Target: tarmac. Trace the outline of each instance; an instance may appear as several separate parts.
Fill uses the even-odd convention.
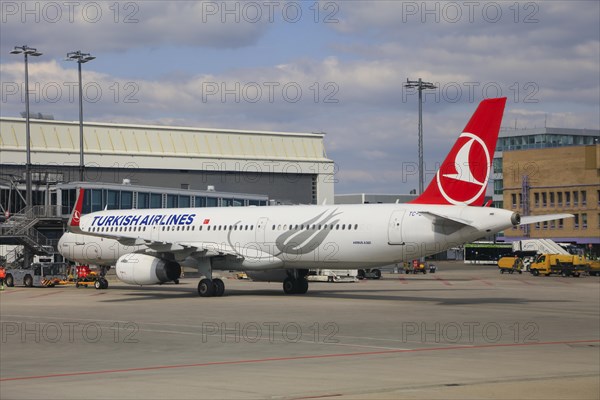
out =
[[[68,287],[40,288],[10,287],[0,293],[0,399],[9,399],[484,399],[600,399],[600,278],[500,274],[495,266],[469,265],[453,262],[441,262],[436,274],[412,275],[384,273],[382,280],[367,280],[354,283],[311,283],[307,295],[284,295],[280,284],[225,278],[226,294],[219,298],[199,298],[196,291],[197,278],[184,277],[179,285],[133,287],[112,280],[108,290]]]

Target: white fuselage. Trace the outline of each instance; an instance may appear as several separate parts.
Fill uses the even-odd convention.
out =
[[[121,255],[138,251],[175,254],[178,262],[183,263],[204,257],[222,257],[222,263],[213,263],[213,269],[259,270],[280,269],[344,269],[360,267],[365,268],[411,260],[447,249],[505,229],[515,224],[514,212],[495,208],[443,205],[403,204],[366,204],[362,205],[298,206],[125,210],[100,211],[82,216],[79,225],[81,234],[67,233],[59,241],[59,251],[68,259],[88,264],[113,265]]]

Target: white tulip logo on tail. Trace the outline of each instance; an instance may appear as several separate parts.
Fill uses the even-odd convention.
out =
[[[485,192],[490,173],[491,162],[489,153],[485,143],[481,138],[471,133],[463,132],[460,136],[459,141],[466,139],[454,156],[454,162],[443,166],[438,171],[436,177],[439,190],[442,195],[449,203],[457,205],[470,205],[479,198]],[[481,176],[483,171],[485,171],[485,176]],[[446,170],[448,173],[441,172]],[[485,160],[482,158],[485,154]]]

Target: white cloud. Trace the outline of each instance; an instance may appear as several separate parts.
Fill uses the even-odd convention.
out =
[[[158,1],[139,2],[2,2],[2,18],[3,54],[16,44],[29,43],[42,49],[49,54],[64,54],[66,42],[70,48],[89,48],[91,42],[95,52],[121,52],[141,47],[155,47],[164,45],[221,48],[238,48],[256,43],[270,25],[267,13],[257,21],[249,11],[243,12],[244,2],[231,2],[233,12],[227,13],[225,2],[179,1],[174,2]]]

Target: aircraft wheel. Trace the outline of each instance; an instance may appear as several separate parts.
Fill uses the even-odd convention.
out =
[[[104,289],[108,289],[109,284],[107,279],[103,278],[100,278],[102,286],[101,288]]]
[[[100,279],[99,279],[95,281],[94,284],[95,289],[99,290],[102,289],[103,289],[103,285]]]
[[[283,282],[283,289],[285,294],[295,294],[296,292],[296,287],[295,280],[292,279],[288,277]]]
[[[198,292],[201,297],[209,297],[213,296],[214,292],[214,288],[212,280],[208,279],[203,279],[199,282],[198,287]]]
[[[381,277],[381,271],[378,269],[374,269],[371,271],[374,275],[374,279],[380,279]]]
[[[12,275],[11,274],[7,274],[6,279],[6,283],[7,287],[13,287],[14,285],[14,279]]]
[[[308,290],[309,286],[309,284],[307,280],[303,278],[302,279],[298,279],[296,282],[296,289],[295,293],[300,294],[306,294]]]
[[[220,279],[215,279],[212,281],[213,283],[214,296],[220,297],[221,295],[222,297],[225,291],[225,287],[224,282]]]

